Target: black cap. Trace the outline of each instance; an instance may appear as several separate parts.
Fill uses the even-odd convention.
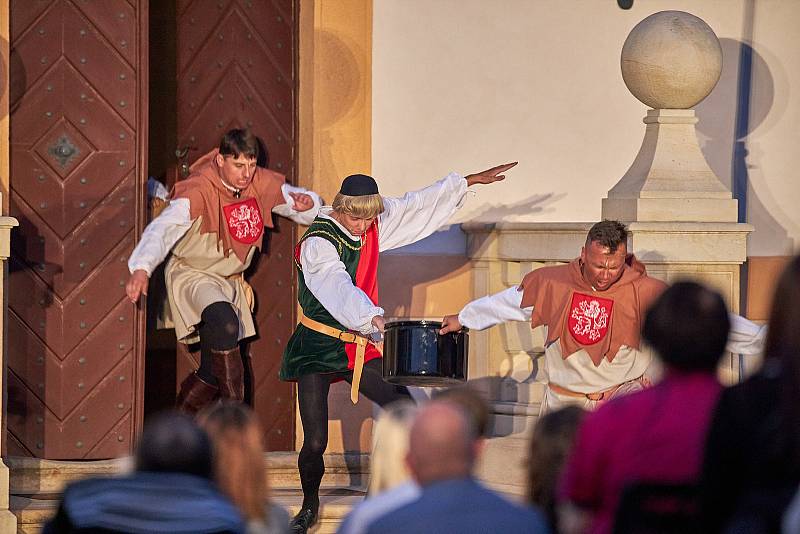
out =
[[[377,183],[372,177],[361,174],[354,174],[345,178],[342,183],[340,191],[341,194],[349,196],[356,196],[375,195],[379,193]]]

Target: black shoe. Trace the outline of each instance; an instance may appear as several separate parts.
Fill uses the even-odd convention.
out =
[[[318,516],[318,511],[315,509],[303,507],[298,513],[290,522],[290,532],[293,534],[305,534],[308,530],[310,528],[316,524]]]

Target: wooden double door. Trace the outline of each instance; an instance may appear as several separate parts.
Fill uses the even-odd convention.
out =
[[[127,260],[147,220],[147,177],[175,175],[177,148],[186,148],[189,162],[217,145],[222,134],[232,127],[249,127],[264,141],[269,153],[269,167],[296,181],[297,0],[183,0],[148,3],[144,0],[13,0],[11,4],[10,110],[11,140],[10,214],[21,222],[13,233],[8,290],[8,418],[6,454],[53,459],[98,459],[128,454],[145,417],[145,397],[172,398],[183,365],[180,354],[147,353],[148,328],[143,309],[126,300]],[[291,252],[296,233],[292,224],[284,220],[270,236],[268,248],[249,276],[258,297],[256,315],[260,336],[249,345],[254,363],[254,403],[270,450],[290,450],[294,444],[294,403],[292,387],[276,380],[280,354],[293,326],[295,284]],[[144,380],[149,358],[171,358],[174,381]]]

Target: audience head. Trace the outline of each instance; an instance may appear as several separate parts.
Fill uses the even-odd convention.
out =
[[[673,284],[656,300],[646,315],[642,333],[644,338],[656,351],[667,366],[677,370],[714,372],[726,346],[730,324],[727,308],[720,294],[695,282],[684,281]]]
[[[373,432],[373,443],[370,464],[371,473],[368,491],[368,495],[372,496],[381,493],[409,480],[411,476],[405,463],[405,459],[409,448],[409,437],[410,429],[417,412],[417,407],[412,402],[400,400],[393,403],[386,407],[377,420]]]
[[[441,400],[453,403],[462,408],[473,421],[477,433],[479,437],[486,437],[489,429],[490,410],[488,403],[479,391],[469,386],[457,386],[434,393],[433,398],[436,400]]]
[[[798,303],[800,299],[800,256],[796,256],[789,263],[778,280],[771,307],[765,346],[765,358],[784,360],[795,362],[800,356],[800,307]],[[800,374],[800,361],[796,365]]]
[[[221,491],[226,494],[248,520],[264,520],[266,516],[265,506],[268,492],[267,478],[261,429],[253,411],[245,405],[229,401],[213,404],[198,415],[199,424],[207,431],[213,445],[215,479]]]
[[[792,462],[794,466],[800,466],[800,308],[798,304],[800,297],[800,255],[791,260],[782,273],[777,283],[770,313],[764,352],[764,373],[773,377],[778,373],[780,382],[781,423],[784,428],[780,435],[793,455]]]
[[[423,486],[439,481],[466,477],[470,475],[476,460],[478,436],[474,424],[469,416],[459,406],[447,401],[433,401],[420,410],[411,428],[407,464],[416,481]]]
[[[175,412],[165,412],[154,416],[146,423],[135,452],[135,465],[137,471],[174,473],[183,473],[211,479],[213,471],[211,443],[206,433],[188,416]]]
[[[537,422],[532,434],[529,451],[528,478],[528,500],[546,512],[550,521],[554,526],[556,521],[555,508],[557,486],[564,466],[575,439],[578,427],[585,413],[583,409],[577,406],[569,406],[544,414]]]

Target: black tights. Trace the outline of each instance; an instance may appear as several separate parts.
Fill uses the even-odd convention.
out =
[[[239,326],[238,316],[232,305],[227,302],[214,302],[201,311],[201,322],[199,328],[201,355],[200,367],[197,371],[198,377],[211,384],[216,384],[216,379],[213,374],[212,365],[212,351],[218,351],[229,350],[236,347],[238,342]]]
[[[328,394],[332,377],[343,377],[349,384],[352,380],[352,371],[346,375],[312,374],[304,375],[298,378],[298,403],[304,434],[304,441],[298,457],[298,464],[304,496],[303,507],[319,508],[319,488],[325,471],[323,455],[327,447],[328,435]],[[400,399],[412,399],[406,387],[391,385],[383,380],[381,368],[382,359],[374,359],[365,363],[360,384],[360,392],[372,401],[382,406]]]

